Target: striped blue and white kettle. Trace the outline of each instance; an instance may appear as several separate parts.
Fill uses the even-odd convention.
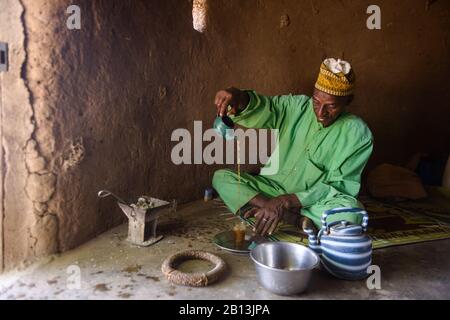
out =
[[[372,259],[372,241],[370,237],[365,234],[368,224],[368,215],[365,210],[358,208],[337,208],[323,212],[321,220],[322,226],[316,237],[312,228],[304,227],[304,231],[308,234],[309,246],[312,249],[320,256],[322,265],[328,272],[336,277],[347,280],[358,280],[368,277],[367,268],[371,265]],[[361,214],[363,217],[361,225],[356,225],[343,220],[327,223],[327,218],[331,215],[344,212],[357,214]]]

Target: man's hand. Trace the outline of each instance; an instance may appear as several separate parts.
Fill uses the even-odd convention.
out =
[[[215,105],[217,110],[217,114],[221,117],[227,115],[227,107],[231,106],[230,114],[235,114],[238,112],[243,110],[248,104],[250,99],[247,93],[236,88],[233,87],[217,92],[215,99]]]
[[[264,236],[268,234],[272,234],[287,211],[294,208],[300,208],[301,204],[298,199],[295,195],[284,195],[262,201],[260,206],[252,209],[245,213],[244,217],[247,218],[255,216],[256,220],[254,230],[258,235]]]

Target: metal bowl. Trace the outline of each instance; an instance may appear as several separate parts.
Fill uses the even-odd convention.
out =
[[[314,268],[318,267],[320,260],[317,254],[309,248],[298,244],[283,242],[271,242],[261,244],[257,246],[251,251],[250,255],[255,264],[259,283],[265,288],[271,292],[280,295],[289,295],[298,294],[305,291],[310,281],[311,275]]]

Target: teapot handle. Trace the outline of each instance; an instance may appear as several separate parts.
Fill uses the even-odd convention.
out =
[[[334,214],[346,212],[351,213],[360,214],[363,216],[363,220],[361,225],[363,229],[364,233],[365,232],[367,231],[369,216],[368,218],[368,213],[364,209],[358,208],[345,207],[343,208],[335,208],[324,212],[321,219],[322,226],[322,230],[327,230],[328,232],[329,226],[326,220],[329,216]]]

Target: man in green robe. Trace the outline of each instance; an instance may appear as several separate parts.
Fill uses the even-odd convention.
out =
[[[316,227],[321,227],[320,219],[324,211],[335,208],[348,207],[363,207],[357,199],[360,188],[361,174],[372,152],[373,146],[373,138],[369,129],[362,119],[345,111],[353,99],[354,73],[348,62],[330,58],[322,63],[312,98],[305,95],[264,96],[252,91],[245,91],[234,88],[223,90],[217,93],[215,102],[219,116],[225,115],[228,106],[232,107],[230,115],[234,122],[246,128],[279,129],[278,160],[278,172],[266,174],[267,165],[257,177],[243,172],[239,178],[236,172],[226,169],[216,171],[213,178],[213,186],[225,203],[233,213],[237,213],[242,209],[250,207],[245,213],[245,218],[256,217],[255,231],[261,235],[271,234],[281,220],[299,226],[310,218]],[[360,223],[360,216],[349,213],[342,213],[328,217],[328,221],[346,220],[352,223]],[[267,164],[274,160],[273,155]]]

